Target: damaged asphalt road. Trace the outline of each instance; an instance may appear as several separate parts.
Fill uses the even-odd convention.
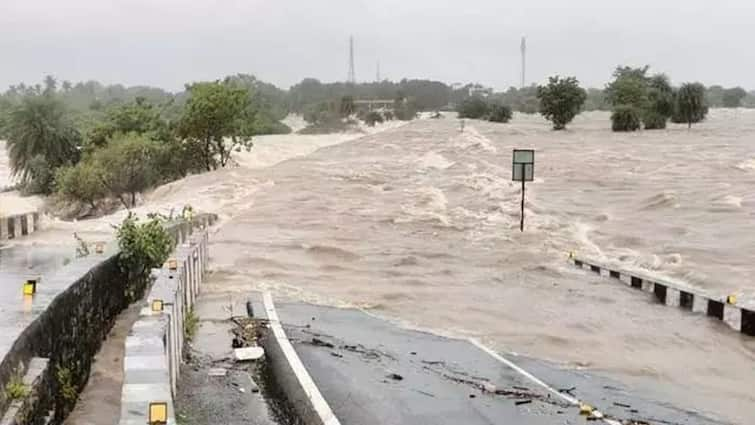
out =
[[[467,341],[450,339],[421,332],[406,330],[357,310],[345,310],[301,304],[277,304],[278,313],[299,356],[330,406],[343,425],[380,424],[390,425],[409,424],[513,424],[524,425],[585,423],[586,416],[580,415],[580,408],[539,386]],[[514,356],[514,362],[560,392],[592,404],[608,417],[627,425],[657,424],[670,425],[707,425],[722,424],[692,412],[681,410],[650,397],[644,389],[627,390],[619,383],[597,375],[571,370],[564,370],[545,362]]]

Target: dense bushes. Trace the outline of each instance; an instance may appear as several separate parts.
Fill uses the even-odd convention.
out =
[[[612,126],[615,131],[635,131],[641,127],[634,125],[627,108],[634,109],[633,113],[638,115],[647,130],[664,129],[669,118],[673,123],[686,123],[690,126],[704,119],[708,111],[705,87],[699,83],[687,83],[683,85],[675,92],[668,79],[664,74],[657,74],[651,77],[647,76],[648,66],[641,68],[618,67],[614,73],[614,79],[606,88],[607,98],[615,108],[612,117],[622,120]],[[737,97],[742,94],[736,93]]]
[[[634,131],[639,130],[641,126],[640,111],[635,107],[628,105],[620,105],[615,107],[611,117],[613,131]]]
[[[472,97],[462,102],[457,109],[459,118],[480,119],[488,120],[492,122],[507,123],[512,117],[512,111],[510,107],[495,103],[490,103],[479,97]]]
[[[458,116],[459,118],[482,119],[489,113],[489,105],[485,100],[479,97],[473,97],[463,101],[457,108]]]
[[[490,106],[488,116],[488,120],[492,122],[503,123],[508,123],[511,119],[513,114],[511,108],[507,107],[509,106],[495,104]]]

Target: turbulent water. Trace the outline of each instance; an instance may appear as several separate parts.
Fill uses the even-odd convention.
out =
[[[585,115],[567,132],[553,133],[540,119],[517,117],[512,126],[470,122],[462,135],[455,120],[428,120],[328,148],[265,169],[239,171],[233,184],[255,192],[240,198],[232,217],[214,238],[213,261],[229,288],[265,287],[295,298],[337,305],[357,305],[411,325],[457,335],[476,336],[503,350],[511,350],[608,373],[690,408],[744,423],[755,420],[755,400],[751,390],[755,377],[753,342],[742,338],[711,321],[652,304],[646,295],[572,269],[565,262],[568,250],[660,274],[678,277],[700,286],[723,291],[754,292],[752,255],[755,251],[755,168],[751,135],[755,134],[755,115],[737,111],[716,111],[708,122],[691,130],[682,128],[625,135],[611,134],[606,114]],[[537,148],[536,181],[527,186],[526,233],[518,232],[520,187],[511,182],[511,150],[515,147]]]
[[[341,306],[360,306],[408,325],[454,335],[477,337],[498,349],[536,356],[614,376],[655,396],[690,409],[744,424],[755,423],[755,343],[708,319],[657,305],[645,294],[574,269],[565,262],[569,251],[658,275],[676,278],[706,289],[748,297],[754,294],[755,212],[755,112],[714,109],[708,121],[689,130],[679,125],[664,131],[612,134],[607,113],[582,114],[567,132],[554,132],[537,117],[517,116],[510,125],[469,122],[461,134],[456,119],[424,120],[354,140],[354,136],[288,136],[261,138],[252,153],[241,157],[237,168],[192,177],[160,188],[147,196],[143,210],[177,208],[186,203],[221,214],[224,223],[212,240],[214,279],[222,279],[227,290],[271,289],[281,296]],[[511,149],[536,148],[536,181],[527,185],[526,232],[519,233],[520,185],[511,182]],[[89,226],[109,228],[107,220],[98,220]]]

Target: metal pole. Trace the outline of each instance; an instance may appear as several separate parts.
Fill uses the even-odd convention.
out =
[[[525,165],[521,163],[522,175],[522,189],[521,210],[521,214],[520,231],[523,232],[524,228],[524,216],[525,194],[525,178],[524,173]]]

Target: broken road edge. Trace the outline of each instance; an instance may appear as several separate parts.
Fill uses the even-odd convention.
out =
[[[269,323],[269,330],[261,341],[266,357],[270,363],[277,383],[286,395],[302,421],[308,425],[340,425],[341,423],[325,399],[299,357],[285,332],[276,310],[272,295],[265,291],[262,295],[266,318]],[[609,425],[621,425],[621,422],[607,418],[590,404],[559,391],[516,364],[474,338],[463,338],[468,342],[525,378],[534,384],[543,388],[566,403],[579,409],[581,413],[587,415],[590,419],[597,420]]]

